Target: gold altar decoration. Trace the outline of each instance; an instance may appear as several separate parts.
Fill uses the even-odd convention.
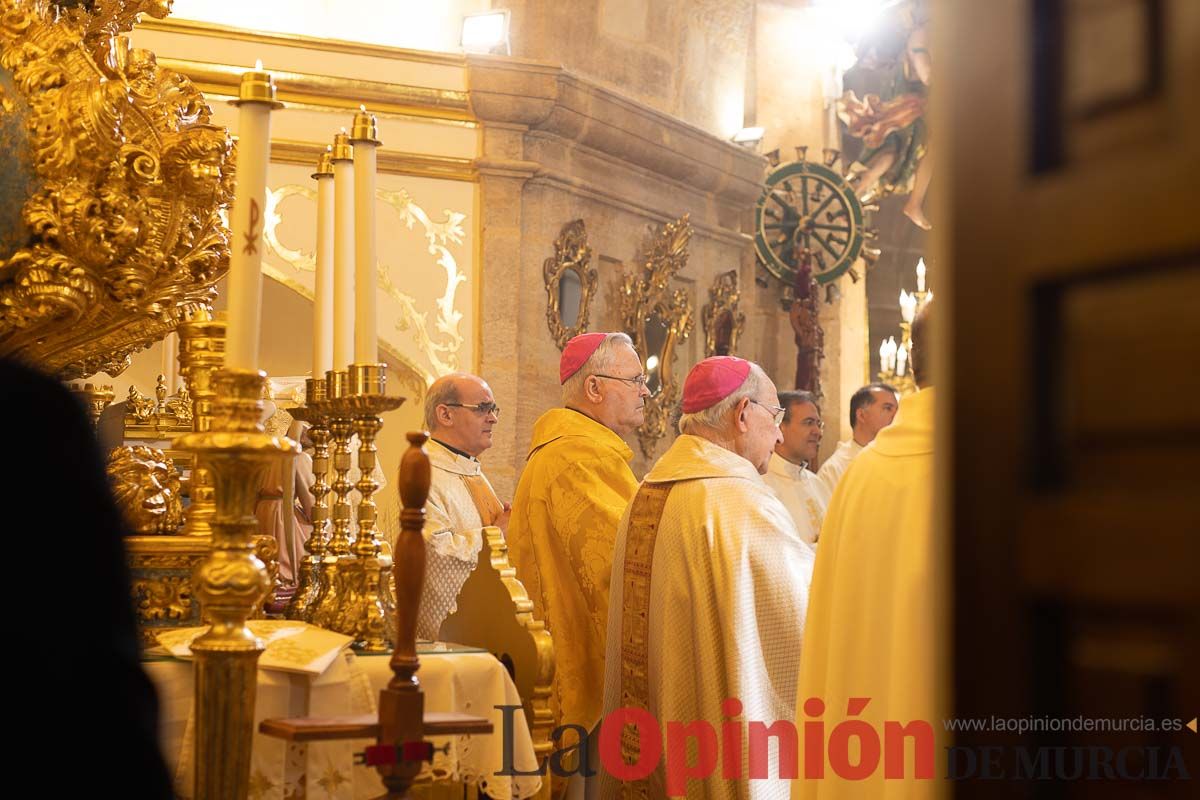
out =
[[[161,374],[157,376],[154,399],[140,394],[133,385],[129,387],[126,400],[125,419],[125,430],[127,438],[148,438],[146,434],[159,438],[192,430],[194,409],[191,397],[185,382],[175,397],[168,397],[165,376]]]
[[[3,97],[6,114],[19,119],[3,128],[6,146],[21,165],[25,196],[7,199],[21,205],[20,230],[7,230],[0,256],[0,355],[17,355],[71,380],[103,370],[114,376],[128,366],[130,354],[164,338],[188,310],[211,303],[217,282],[228,266],[228,232],[218,214],[229,202],[232,177],[232,144],[226,129],[210,124],[211,110],[189,80],[158,65],[152,52],[131,47],[126,36],[140,13],[162,18],[171,4],[162,0],[101,0],[87,4],[59,5],[43,0],[0,0],[0,65],[14,88]]]
[[[192,594],[191,577],[197,566],[208,557],[216,504],[211,474],[202,453],[172,449],[165,451],[181,469],[191,468],[182,488],[188,499],[181,536],[133,535],[125,538],[133,585],[133,595],[141,639],[144,647],[155,647],[157,634],[179,628],[194,627],[204,623],[200,601]],[[180,346],[179,355],[180,372],[188,391],[180,396],[190,399],[190,412],[185,412],[176,405],[173,418],[165,415],[158,425],[153,412],[148,413],[143,397],[142,410],[126,416],[126,439],[154,441],[191,432],[211,432],[217,394],[214,377],[224,363],[225,323],[204,306],[193,311],[179,325]],[[278,544],[273,535],[254,536],[255,554],[266,566],[272,585],[278,573]],[[169,407],[172,403],[165,398],[165,386],[156,387],[156,404]],[[147,419],[139,424],[137,414]],[[182,424],[181,419],[190,419],[190,424]]]
[[[709,302],[702,309],[702,325],[705,335],[705,357],[735,354],[738,339],[744,328],[746,315],[738,309],[740,291],[738,284],[738,274],[736,270],[731,270],[717,276],[709,292]]]
[[[593,250],[588,243],[583,219],[577,219],[565,225],[554,243],[554,256],[545,260],[543,264],[543,276],[548,297],[547,314],[547,323],[558,348],[562,350],[570,339],[588,329],[590,303],[597,281],[597,271],[589,266]],[[579,283],[580,296],[570,324],[565,324],[562,305],[563,285],[564,278],[571,278]]]
[[[326,418],[334,444],[332,462],[335,478],[330,487],[336,498],[332,507],[332,534],[324,548],[323,561],[312,561],[318,586],[310,606],[306,621],[354,637],[353,647],[364,652],[387,652],[393,644],[391,620],[395,619],[395,593],[390,583],[392,559],[381,555],[382,547],[376,527],[377,511],[373,496],[379,487],[373,476],[377,457],[376,437],[383,424],[381,414],[399,407],[406,398],[385,395],[386,371],[385,364],[351,364],[348,372],[327,372],[325,398],[308,404],[314,414]],[[360,479],[354,485],[348,481],[351,467],[351,438],[358,434]],[[350,494],[352,489],[359,492],[356,536]]]
[[[106,467],[115,499],[130,529],[138,535],[169,535],[178,533],[183,521],[180,475],[169,456],[160,449],[142,445],[116,447],[110,452]]]
[[[638,429],[638,436],[643,455],[652,458],[658,441],[665,436],[679,389],[673,366],[676,344],[687,339],[694,324],[692,304],[687,291],[681,288],[669,289],[670,280],[687,265],[689,244],[693,229],[689,222],[689,215],[685,214],[649,236],[643,246],[645,255],[640,271],[623,275],[620,290],[620,306],[623,329],[632,339],[642,361],[651,393],[644,406],[645,421]]]
[[[114,400],[115,394],[112,385],[96,385],[91,383],[77,384],[69,385],[70,390],[83,402],[93,426],[97,426],[100,418],[104,411]]]
[[[266,434],[260,422],[267,375],[259,371],[222,369],[213,377],[217,398],[210,430],[183,435],[175,445],[200,455],[210,469],[216,501],[209,555],[193,574],[193,589],[213,627],[191,645],[195,660],[196,751],[193,796],[198,799],[247,797],[252,743],[257,663],[264,645],[246,626],[246,621],[262,603],[272,584],[267,568],[254,552],[257,523],[254,513],[259,488],[272,460],[292,457],[300,448],[291,440]]]

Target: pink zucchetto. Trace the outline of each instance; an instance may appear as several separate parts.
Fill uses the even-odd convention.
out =
[[[560,384],[564,383],[583,366],[609,334],[602,332],[592,332],[578,335],[569,340],[562,352],[560,360]]]
[[[704,359],[695,365],[689,372],[684,382],[682,398],[682,411],[688,414],[699,412],[709,408],[729,396],[743,384],[751,371],[751,362],[732,356],[718,356]]]

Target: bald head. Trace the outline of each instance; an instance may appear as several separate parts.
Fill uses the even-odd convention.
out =
[[[495,407],[494,397],[488,384],[480,377],[467,373],[457,372],[440,377],[432,383],[426,394],[424,414],[426,426],[434,439],[476,457],[492,446],[492,430],[498,419],[499,409]]]

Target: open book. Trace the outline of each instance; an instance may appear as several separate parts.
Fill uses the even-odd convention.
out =
[[[251,620],[246,623],[252,633],[264,642],[265,648],[257,664],[260,668],[315,675],[322,674],[352,640],[350,636],[340,634],[302,622],[289,620]],[[158,634],[157,639],[165,651],[176,658],[192,659],[191,643],[209,630],[209,626],[173,630]]]

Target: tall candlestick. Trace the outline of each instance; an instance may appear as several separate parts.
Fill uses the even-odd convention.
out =
[[[269,73],[263,71],[259,61],[254,70],[242,74],[238,100],[232,102],[238,106],[238,139],[235,180],[236,186],[231,218],[231,253],[228,277],[228,321],[226,339],[226,366],[232,369],[257,370],[261,314],[261,262],[265,243],[263,235],[267,187],[266,180],[270,143],[270,112],[283,106],[275,100],[275,86]]]
[[[377,276],[375,195],[376,179],[376,151],[380,143],[377,137],[376,118],[361,106],[354,118],[350,140],[354,148],[355,234],[355,314],[354,357],[357,364],[375,364],[378,360],[376,313],[376,296]]]
[[[331,158],[331,147],[318,160],[317,171],[312,175],[317,185],[316,268],[314,300],[314,311],[313,360],[312,377],[318,380],[323,379],[327,371],[333,369],[334,281],[334,170]]]
[[[331,156],[334,172],[335,201],[334,224],[334,317],[333,340],[333,370],[346,371],[354,358],[355,299],[354,295],[355,273],[355,242],[353,149],[344,130],[335,136]]]

